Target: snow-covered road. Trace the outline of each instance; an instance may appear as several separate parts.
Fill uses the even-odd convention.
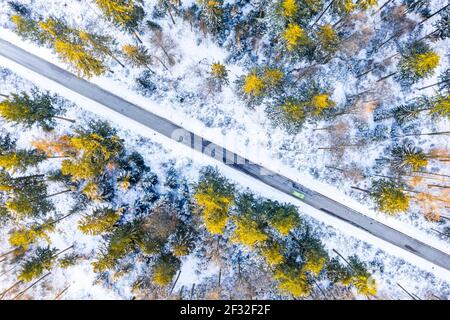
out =
[[[330,215],[365,231],[376,237],[394,245],[445,269],[450,270],[450,256],[430,245],[414,238],[354,210],[340,203],[270,170],[266,169],[195,134],[186,130],[174,123],[125,100],[120,97],[74,75],[65,70],[5,41],[0,39],[0,55],[32,71],[41,75],[90,100],[109,108],[110,112],[118,113],[143,125],[167,137],[214,158],[232,168],[243,172],[276,189],[299,199],[299,196],[303,202],[319,210],[325,215]]]

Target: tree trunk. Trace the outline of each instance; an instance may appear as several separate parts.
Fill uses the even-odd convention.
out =
[[[8,270],[7,270],[0,274],[0,278],[1,277],[4,275],[5,275],[18,267],[18,265],[16,265],[14,266]]]
[[[195,288],[195,283],[193,283],[190,294],[190,300],[194,299],[193,298],[193,296]]]
[[[7,293],[22,283],[24,282],[21,280],[19,281],[18,281],[8,288],[2,292],[0,294],[0,300],[2,300]]]
[[[56,221],[50,222],[49,221],[48,225],[52,225],[57,223],[74,214],[76,213],[74,212],[72,212],[60,218],[55,220]]]
[[[165,64],[159,57],[155,56],[152,56],[156,59],[157,59],[166,70],[169,71],[169,69]]]
[[[450,185],[443,185],[431,184],[426,185],[429,187],[432,187],[444,189],[450,189]]]
[[[59,195],[73,191],[71,189],[67,189],[67,190],[62,191],[52,194],[46,196],[45,198],[49,198]]]
[[[331,166],[325,166],[326,168],[335,170],[341,172],[345,172],[345,170],[335,167]]]
[[[415,171],[413,172],[419,173],[433,175],[437,176],[450,178],[450,176],[448,175],[434,173],[425,171]]]
[[[417,24],[419,25],[425,22],[431,18],[438,14],[444,10],[450,5],[448,3],[447,5],[437,11],[431,15],[420,22]]]
[[[423,37],[416,41],[420,42],[436,33],[436,32],[440,30],[437,29],[429,33]]]
[[[311,29],[319,22],[322,17],[328,10],[331,6],[333,4],[334,0],[331,0],[327,7],[325,9],[316,20],[313,24],[312,23]]]
[[[386,76],[381,78],[378,80],[376,81],[379,82],[383,81],[396,74],[398,73],[396,72],[394,72]]]
[[[355,144],[349,144],[347,145],[342,145],[334,147],[322,147],[316,148],[319,150],[337,150],[349,147],[357,147],[361,145]]]
[[[68,286],[62,290],[62,291],[57,294],[53,300],[57,300],[69,289],[70,285]]]
[[[360,74],[356,75],[356,77],[357,79],[369,73],[374,70],[378,69],[377,65],[376,67],[374,67]]]
[[[77,122],[76,121],[72,119],[70,119],[63,117],[57,116],[53,116],[53,118],[62,120],[67,121],[73,123]]]
[[[406,134],[402,136],[396,136],[396,138],[398,138],[410,136],[417,136],[432,135],[430,136],[435,135],[449,135],[450,133],[450,131],[446,131],[442,132],[427,133],[411,134]]]
[[[163,0],[164,5],[166,8],[169,14],[171,20],[174,25],[176,24],[172,15],[170,7],[166,2],[166,1]]]
[[[144,43],[143,42],[136,31],[134,29],[132,32],[135,37],[140,44]]]
[[[44,174],[37,174],[35,175],[23,176],[21,177],[11,178],[11,180],[15,181],[28,179],[33,178],[43,177],[46,175]]]
[[[181,273],[181,270],[179,271],[174,283],[171,288],[169,294],[170,295],[172,294],[173,290],[174,289],[179,278]]]
[[[418,89],[419,91],[422,90],[438,85],[444,83],[449,82],[450,80],[446,80],[442,81],[435,83],[431,85],[425,86]]]
[[[3,98],[9,99],[10,96],[9,95],[1,94],[0,92],[0,96],[5,97]]]
[[[418,300],[404,288],[398,283],[396,284],[409,296],[414,300]]]
[[[16,249],[18,248],[15,248],[7,252],[0,255],[0,259],[1,258],[10,254],[18,250]]]
[[[368,190],[353,186],[350,187],[353,189],[358,190],[366,193],[370,193],[370,191]]]
[[[333,251],[337,254],[338,254],[338,256],[346,262],[353,271],[354,271],[354,268],[353,267],[347,259],[335,249],[333,247]]]
[[[63,250],[55,254],[54,257],[56,257],[66,252],[71,249],[73,249],[74,245],[72,245]]]
[[[49,272],[37,280],[28,287],[22,291],[17,294],[12,300],[15,300],[21,297],[22,296],[29,290],[45,278],[51,274],[51,272]]]

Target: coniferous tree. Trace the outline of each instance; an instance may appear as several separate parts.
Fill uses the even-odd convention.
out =
[[[419,171],[424,168],[428,165],[428,159],[426,154],[421,150],[417,148],[411,143],[408,143],[401,146],[396,147],[392,150],[391,155],[391,162],[395,169],[400,170],[415,171]]]
[[[152,57],[148,52],[148,51],[145,47],[141,46],[133,45],[123,45],[122,50],[125,55],[125,56],[130,63],[134,66],[139,67],[144,67],[148,69],[149,71],[153,72],[153,70],[149,67],[152,63]]]
[[[43,35],[41,32],[37,22],[32,19],[26,17],[21,15],[12,15],[11,20],[14,24],[16,29],[16,33],[22,38],[37,42],[41,44],[45,42]]]
[[[434,70],[438,65],[441,57],[429,48],[429,46],[422,42],[414,42],[405,49],[400,60],[398,65],[399,71],[397,78],[407,84],[411,84],[415,83],[421,79],[429,77],[434,74]]]
[[[107,208],[96,208],[91,215],[84,216],[79,222],[78,228],[82,233],[90,235],[100,235],[109,232],[113,230],[115,225],[118,221],[120,217],[120,211]]]
[[[106,122],[99,121],[91,123],[86,129],[80,128],[76,134],[70,137],[70,146],[73,151],[73,156],[67,159],[62,162],[61,170],[63,174],[71,176],[73,180],[78,181],[76,180],[94,179],[107,169],[108,165],[111,165],[123,151],[123,145],[122,141],[116,134],[116,130],[112,128]]]
[[[331,25],[327,24],[318,28],[318,30],[315,35],[316,39],[317,47],[316,58],[320,61],[326,61],[332,57],[339,49],[340,39],[337,33]]]
[[[28,228],[22,228],[15,230],[10,234],[9,238],[9,242],[11,246],[19,248],[24,251],[27,251],[30,245],[34,244],[41,240],[45,240],[46,242],[50,244],[50,238],[48,233],[54,231],[54,224],[46,223],[40,225],[34,225]]]
[[[49,196],[47,193],[47,184],[43,181],[41,176],[36,176],[34,177],[30,177],[26,179],[9,179],[8,183],[3,183],[3,188],[7,187],[8,191],[6,200],[4,206],[9,214],[20,219],[26,217],[39,217],[44,216],[53,209],[53,205],[49,200]]]
[[[290,262],[285,262],[285,263],[278,265],[275,269],[273,277],[278,283],[278,287],[280,291],[284,293],[292,296],[296,298],[305,297],[309,295],[312,289],[312,285],[306,274],[294,263]]]
[[[171,254],[163,254],[159,256],[155,263],[153,267],[153,271],[152,282],[157,285],[161,287],[165,287],[171,283],[176,273],[179,269],[181,264],[180,260]]]
[[[233,221],[235,225],[235,229],[231,241],[242,244],[249,247],[253,247],[262,243],[268,239],[268,235],[262,230],[262,226],[258,222],[257,220],[250,217],[242,216],[233,217]]]
[[[57,249],[48,247],[38,247],[34,253],[34,255],[23,264],[20,271],[19,270],[18,280],[28,282],[42,275],[45,270],[50,270],[53,266],[56,256]]]
[[[145,13],[141,5],[142,2],[139,0],[95,0],[96,4],[103,12],[107,19],[111,21],[127,32],[130,32],[134,34],[141,43],[141,41],[137,33],[138,28],[145,15]]]
[[[20,124],[27,128],[30,128],[36,124],[40,126],[45,130],[50,131],[56,126],[55,119],[60,119],[72,122],[74,121],[60,116],[64,111],[56,97],[52,95],[48,92],[42,93],[36,90],[32,90],[31,95],[25,92],[17,94],[12,93],[9,98],[1,102],[0,103],[0,115],[8,121],[10,121],[16,124]]]
[[[0,154],[0,168],[14,172],[24,172],[30,167],[34,167],[38,165],[42,162],[47,159],[46,155],[40,151],[35,149],[28,150],[22,149],[18,149],[13,151],[5,151]]]
[[[206,229],[212,234],[223,234],[229,217],[229,208],[234,202],[234,186],[228,182],[226,178],[220,175],[218,171],[211,167],[208,167],[201,171],[201,176],[195,188],[194,197],[197,210],[203,217]]]
[[[371,197],[373,198],[377,206],[380,211],[385,212],[389,214],[394,215],[398,213],[404,212],[408,210],[410,201],[410,197],[405,193],[399,185],[391,181],[387,180],[379,180],[374,183],[370,192]]]
[[[197,0],[197,1],[201,8],[201,15],[202,19],[207,26],[210,32],[215,33],[220,32],[223,26],[223,18],[224,14],[223,7],[223,0]]]

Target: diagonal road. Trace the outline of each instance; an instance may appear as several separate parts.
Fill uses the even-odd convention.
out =
[[[188,131],[166,119],[158,116],[107,91],[85,80],[79,78],[67,71],[32,54],[0,38],[0,55],[73,91],[145,126],[171,139],[175,140],[209,156],[274,188],[301,200],[305,203],[327,214],[340,219],[398,247],[399,247],[450,271],[450,255],[414,238],[366,216],[342,204],[308,188],[284,176],[264,168],[193,133]]]

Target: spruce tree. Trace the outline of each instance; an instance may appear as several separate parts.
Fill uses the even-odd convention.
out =
[[[73,122],[73,121],[59,116],[65,111],[56,97],[48,92],[40,92],[36,90],[32,90],[31,95],[26,92],[21,92],[17,94],[10,94],[10,98],[0,102],[0,115],[7,120],[15,124],[21,124],[26,128],[30,128],[37,124],[45,130],[49,131],[55,128],[55,119],[61,119]]]
[[[429,77],[433,75],[435,68],[439,65],[440,57],[435,52],[430,49],[428,45],[422,42],[414,42],[403,50],[402,56],[398,65],[399,71],[397,78],[406,84],[412,84],[417,82],[421,79]]]
[[[195,187],[194,198],[197,211],[203,217],[206,229],[212,234],[223,234],[229,217],[229,208],[234,202],[234,186],[216,170],[210,166],[201,171],[201,175],[199,181]]]
[[[53,266],[56,256],[57,249],[48,247],[39,247],[28,260],[23,263],[19,272],[18,276],[18,280],[28,282],[42,275],[45,270],[50,270]]]
[[[419,171],[424,168],[428,165],[428,161],[427,156],[423,151],[417,148],[411,143],[408,143],[403,145],[393,148],[391,155],[391,161],[395,169],[400,170],[407,170],[408,172],[413,171]]]
[[[410,201],[410,197],[403,191],[399,185],[394,182],[387,180],[379,180],[374,182],[370,194],[374,200],[379,210],[388,214],[393,215],[403,212],[408,210]]]
[[[168,254],[164,254],[158,257],[153,268],[152,282],[158,286],[164,287],[170,284],[181,264],[180,260],[171,254],[169,252]]]
[[[142,7],[142,2],[139,0],[95,0],[96,4],[100,8],[107,19],[115,24],[127,32],[133,33],[139,38],[137,35],[137,31],[140,24],[144,17],[145,13]]]
[[[91,215],[84,216],[79,222],[78,228],[82,233],[90,235],[100,235],[109,232],[113,230],[115,225],[118,221],[120,217],[120,212],[109,208],[96,208]]]

